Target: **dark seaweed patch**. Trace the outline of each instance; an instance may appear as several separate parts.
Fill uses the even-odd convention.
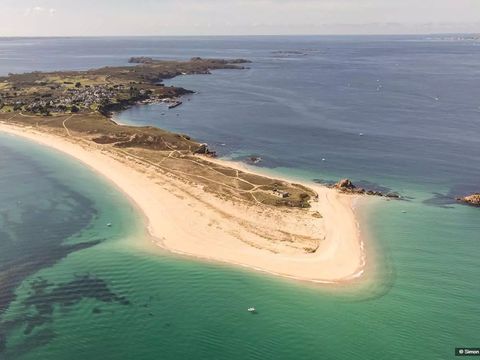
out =
[[[244,156],[240,156],[232,157],[232,160],[244,162],[250,165],[252,165],[263,168],[273,168],[271,169],[285,165],[280,161],[275,159],[267,156],[268,155],[262,155],[254,154],[256,155],[251,155],[246,157]],[[250,159],[252,156],[261,158],[261,161],[257,162],[254,162]],[[220,155],[222,155],[221,153],[220,151]]]
[[[335,184],[337,182],[330,180],[323,179],[317,178],[312,180],[314,181],[313,182],[323,185],[325,185],[330,186]]]
[[[423,201],[423,204],[441,207],[445,208],[449,208],[453,207],[451,205],[455,204],[456,202],[455,198],[451,197],[451,196],[439,193],[433,193],[433,197]]]
[[[98,314],[102,313],[102,310],[98,307],[96,307],[92,309],[92,314]]]
[[[61,283],[56,285],[42,278],[35,279],[30,284],[31,290],[29,294],[23,301],[25,312],[14,320],[6,322],[0,323],[0,354],[6,351],[17,354],[15,349],[6,349],[5,343],[8,332],[19,327],[24,328],[23,332],[25,336],[24,341],[28,348],[34,348],[42,345],[46,343],[54,336],[53,332],[47,332],[48,328],[45,325],[52,323],[54,318],[54,309],[60,306],[60,311],[67,312],[75,305],[86,299],[93,299],[105,303],[117,303],[125,306],[130,305],[130,301],[124,296],[120,296],[111,291],[107,283],[102,279],[87,274],[85,275],[76,275],[74,279],[65,283]],[[96,307],[91,311],[95,314],[101,313],[100,308]],[[49,334],[52,336],[45,336]]]
[[[86,228],[97,214],[93,201],[63,184],[38,162],[29,157],[8,147],[0,146],[6,164],[22,164],[15,172],[6,172],[0,180],[0,185],[11,190],[2,195],[0,217],[0,317],[15,298],[15,289],[29,276],[43,268],[51,266],[69,254],[99,244],[99,240],[79,243],[72,245],[65,245],[64,240]],[[24,190],[17,191],[15,185],[21,185],[17,188]]]
[[[423,201],[424,204],[446,208],[451,208],[456,204],[458,203],[457,198],[465,196],[477,192],[480,188],[480,184],[475,185],[469,184],[458,184],[451,187],[448,192],[444,194],[436,192],[432,193],[432,197],[428,199]]]
[[[56,304],[66,308],[72,307],[85,299],[94,299],[106,303],[116,302],[122,305],[130,305],[130,301],[123,296],[119,296],[112,292],[105,281],[99,278],[88,275],[76,276],[72,281],[55,286],[44,279],[37,279],[31,283],[32,292],[23,302],[26,307],[35,309],[36,316],[31,317],[27,317],[27,330],[31,330],[36,327],[52,320],[53,312]]]
[[[1,360],[16,359],[21,358],[22,356],[50,343],[56,336],[56,333],[52,329],[46,328],[38,331],[34,334],[25,339],[22,343],[14,345],[5,352],[0,349],[0,354],[2,354]]]
[[[41,302],[34,301],[42,296],[42,291],[50,292],[67,302],[62,286],[46,289],[52,285],[42,281],[32,284],[32,293],[31,304],[36,310],[36,314],[19,314],[15,319],[7,321],[1,317],[16,297],[15,291],[24,280],[44,268],[51,267],[70,254],[99,244],[102,240],[96,240],[65,244],[65,240],[87,228],[98,214],[93,201],[63,184],[38,162],[21,153],[0,145],[1,160],[7,164],[14,164],[15,171],[0,172],[0,187],[9,190],[3,192],[0,208],[0,351],[2,360],[4,353],[10,352],[6,347],[6,338],[11,330],[22,328],[26,334],[25,347],[40,346],[50,338],[47,332],[41,332],[35,328],[50,321],[53,308],[53,301]],[[101,295],[107,298],[108,292],[98,285]],[[86,285],[92,279],[83,281]],[[75,298],[70,298],[70,302],[75,302]],[[76,278],[76,281],[82,283],[81,279]]]
[[[368,191],[377,191],[383,193],[383,194],[392,193],[393,191],[392,189],[381,185],[377,183],[372,182],[365,180],[361,180],[359,181],[355,181],[355,185],[358,187],[363,188]]]

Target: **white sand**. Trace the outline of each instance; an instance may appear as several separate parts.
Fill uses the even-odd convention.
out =
[[[352,206],[357,197],[343,194],[316,184],[305,184],[316,191],[319,196],[319,202],[313,202],[310,210],[275,208],[259,205],[249,205],[223,200],[195,186],[187,184],[173,177],[160,173],[154,169],[112,153],[106,146],[92,144],[82,140],[48,134],[35,129],[0,123],[0,131],[23,137],[58,150],[81,161],[108,179],[132,199],[143,212],[148,220],[148,228],[156,243],[172,252],[239,265],[277,275],[313,282],[332,283],[347,281],[362,275],[365,264],[365,255],[356,218]],[[241,167],[240,164],[214,160],[230,167]],[[307,253],[304,248],[318,248],[314,253]],[[318,218],[311,215],[317,210],[324,218]]]

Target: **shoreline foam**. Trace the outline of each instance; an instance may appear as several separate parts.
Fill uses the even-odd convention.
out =
[[[218,198],[192,185],[188,186],[170,177],[152,172],[149,168],[124,159],[116,158],[103,147],[90,144],[77,139],[54,135],[31,128],[0,124],[0,131],[26,138],[64,153],[82,162],[106,178],[124,193],[140,209],[147,220],[147,227],[156,244],[171,252],[203,259],[218,261],[292,279],[328,284],[351,281],[363,275],[366,262],[366,253],[353,207],[358,197],[342,194],[317,184],[303,183],[318,193],[320,201],[312,203],[312,211],[319,211],[324,217],[320,220],[307,218],[307,210],[273,209],[271,214],[266,210],[256,206],[242,207]],[[290,252],[286,246],[277,252],[258,246],[259,235],[244,225],[250,218],[258,218],[258,224],[264,224],[266,229],[275,229],[277,225],[295,232],[297,227],[305,225],[307,230],[317,231],[324,239],[314,254]],[[251,170],[242,164],[223,160],[211,160],[226,166],[268,177],[260,172]]]

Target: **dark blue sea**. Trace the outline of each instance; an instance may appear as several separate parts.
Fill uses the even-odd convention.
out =
[[[149,56],[160,59],[187,59],[193,56],[251,59],[247,69],[214,71],[211,75],[179,76],[164,83],[196,91],[183,99],[183,105],[169,110],[163,104],[136,106],[114,116],[119,123],[151,125],[187,134],[215,149],[223,157],[243,161],[253,155],[263,159],[258,165],[266,172],[325,183],[346,177],[363,186],[402,194],[404,201],[382,201],[364,209],[360,207],[362,229],[368,230],[368,245],[381,274],[377,282],[342,292],[304,286],[245,271],[147,252],[137,243],[142,236],[141,220],[120,194],[79,164],[10,136],[0,135],[0,305],[0,359],[106,359],[155,358],[242,359],[454,359],[454,347],[480,345],[480,281],[480,209],[457,204],[455,197],[480,190],[480,41],[448,41],[425,36],[351,36],[327,37],[291,37],[50,38],[0,38],[0,75],[37,70],[82,70],[101,66],[126,65],[130,56]],[[235,312],[248,301],[263,310],[254,319]],[[122,223],[121,227],[105,228],[105,222]],[[76,167],[81,180],[69,180]]]

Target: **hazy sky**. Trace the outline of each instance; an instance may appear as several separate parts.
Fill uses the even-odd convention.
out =
[[[113,35],[225,35],[258,34],[310,34],[401,33],[464,32],[480,32],[480,0],[0,0],[0,36],[28,36]]]

